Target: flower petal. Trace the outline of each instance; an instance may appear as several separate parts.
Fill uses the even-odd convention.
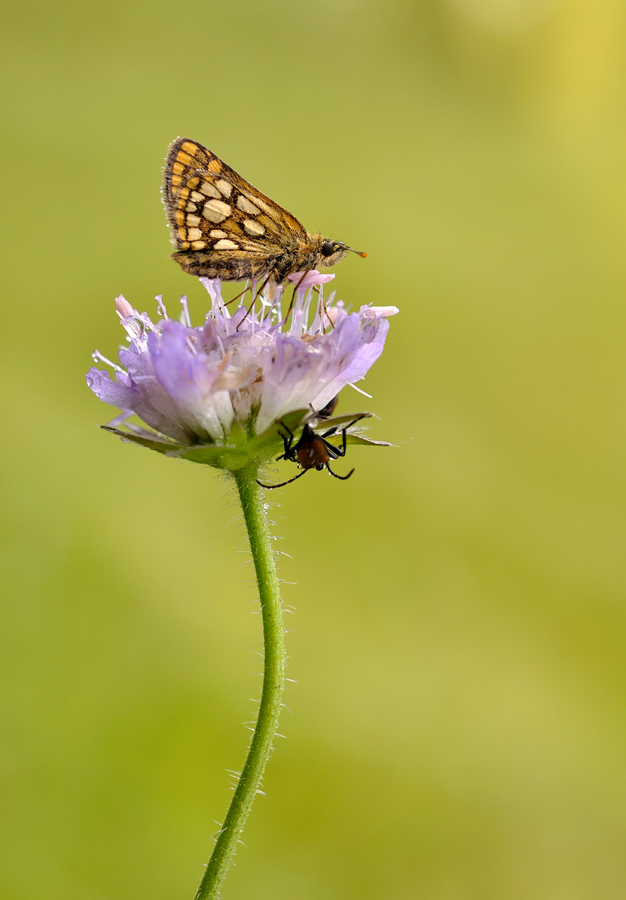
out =
[[[324,284],[334,279],[336,275],[332,273],[322,274],[316,270],[309,270],[309,271],[293,273],[287,276],[289,280],[293,282],[299,289],[305,289],[310,287]]]
[[[128,343],[118,351],[122,369],[116,368],[115,378],[93,366],[86,379],[89,386],[100,399],[138,417],[151,428],[184,447],[217,445],[225,447],[236,432],[245,443],[270,432],[272,448],[284,418],[301,410],[322,409],[348,384],[361,380],[382,352],[389,325],[386,317],[397,313],[397,307],[365,306],[349,314],[341,303],[333,304],[334,294],[325,302],[321,290],[318,296],[308,289],[329,282],[335,275],[309,271],[288,276],[298,290],[288,325],[281,314],[282,287],[274,285],[266,290],[254,310],[242,303],[231,315],[223,299],[218,279],[201,279],[211,298],[211,309],[202,327],[192,327],[185,303],[180,320],[169,319],[162,298],[158,298],[160,318],[154,324],[146,313],[138,313],[122,295],[115,302]]]

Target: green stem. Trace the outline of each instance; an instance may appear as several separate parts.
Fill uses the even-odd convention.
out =
[[[218,895],[219,890],[235,852],[237,843],[261,781],[265,767],[272,750],[272,744],[279,718],[284,682],[284,634],[279,586],[265,509],[260,488],[256,481],[257,466],[251,465],[233,473],[241,502],[257,579],[261,605],[264,637],[264,672],[262,693],[258,717],[247,758],[222,828],[196,896],[195,900],[214,900]]]

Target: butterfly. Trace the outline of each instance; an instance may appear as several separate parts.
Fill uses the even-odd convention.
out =
[[[280,285],[290,274],[314,270],[319,266],[332,267],[351,251],[365,258],[365,253],[356,251],[344,244],[307,231],[294,216],[255,188],[208,149],[195,141],[179,137],[169,146],[164,173],[163,198],[175,252],[171,256],[188,274],[231,281],[270,279]]]

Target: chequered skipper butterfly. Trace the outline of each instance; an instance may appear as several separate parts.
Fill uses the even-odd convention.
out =
[[[344,244],[307,231],[295,217],[254,187],[205,147],[189,139],[179,137],[171,145],[167,154],[164,175],[163,197],[175,252],[171,255],[188,274],[231,281],[270,279],[279,284],[290,274],[315,269],[321,265],[329,267],[343,259],[349,251],[365,256]]]

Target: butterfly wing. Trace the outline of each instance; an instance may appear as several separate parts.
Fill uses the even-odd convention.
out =
[[[250,184],[209,150],[196,142],[186,138],[177,138],[170,147],[166,159],[163,194],[173,244],[179,253],[173,255],[187,271],[232,281],[271,271],[272,261],[306,243],[308,233],[296,218]]]

